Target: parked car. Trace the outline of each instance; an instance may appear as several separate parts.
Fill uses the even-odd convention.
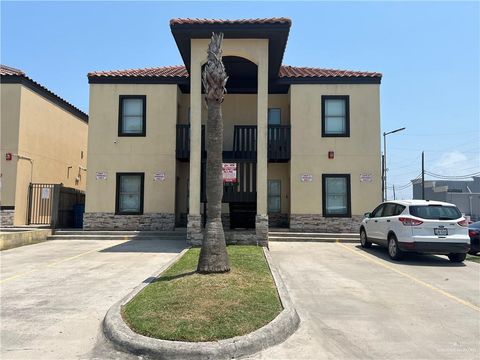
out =
[[[469,253],[473,255],[475,255],[480,252],[480,221],[468,225],[468,229],[469,237],[470,237],[471,247]]]
[[[455,205],[443,202],[423,200],[404,200],[400,201],[388,201],[381,204],[370,213],[366,213],[360,227],[361,247],[368,248],[374,243],[388,248],[388,253],[391,259],[398,260],[402,258],[405,252],[411,252],[447,255],[452,262],[463,262],[470,247],[470,238],[468,234],[467,221]]]

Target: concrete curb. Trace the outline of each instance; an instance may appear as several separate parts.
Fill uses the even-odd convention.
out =
[[[103,330],[106,338],[110,340],[118,350],[157,359],[230,359],[252,354],[282,342],[295,332],[299,325],[300,319],[294,307],[278,270],[272,261],[268,251],[264,247],[264,252],[277,288],[282,305],[284,309],[276,318],[263,327],[249,334],[215,342],[190,342],[170,341],[151,338],[133,332],[123,320],[121,314],[121,307],[129,301],[140,291],[155,279],[155,277],[150,278],[148,282],[142,283],[124,298],[112,306],[108,311],[103,322]],[[185,249],[171,261],[163,267],[156,277],[182,256],[189,249]]]
[[[26,229],[22,231],[2,232],[0,234],[0,251],[12,249],[23,246],[35,244],[42,242],[48,241],[48,237],[51,235],[52,231],[51,229]]]

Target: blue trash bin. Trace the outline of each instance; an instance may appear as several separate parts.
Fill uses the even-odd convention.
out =
[[[85,205],[83,204],[76,204],[73,209],[74,213],[74,225],[73,223],[74,228],[83,228],[83,216],[85,208]]]

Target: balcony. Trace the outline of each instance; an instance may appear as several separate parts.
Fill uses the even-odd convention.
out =
[[[257,126],[249,125],[235,125],[233,138],[232,151],[223,151],[223,160],[232,162],[251,161],[255,162],[257,155]],[[290,160],[291,138],[291,132],[290,125],[268,125],[268,162],[287,162]],[[176,158],[181,161],[189,161],[190,153],[190,125],[177,124],[176,137]],[[205,138],[205,127],[202,125],[202,159],[206,159]]]
[[[189,161],[190,155],[190,124],[177,124],[176,129],[176,156],[177,160],[184,161]],[[206,158],[205,143],[205,127],[206,126],[202,125],[201,134],[201,139],[202,159]]]

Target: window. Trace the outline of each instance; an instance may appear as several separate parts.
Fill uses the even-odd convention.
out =
[[[434,220],[453,220],[461,218],[462,214],[460,212],[457,207],[452,206],[434,205],[420,205],[416,206],[410,206],[409,211],[411,215],[421,218],[425,219]]]
[[[323,217],[351,217],[351,207],[350,200],[351,196],[350,191],[350,175],[346,174],[331,174],[326,175],[322,175],[323,195]]]
[[[384,205],[383,211],[382,213],[382,217],[386,217],[393,216],[395,215],[396,205],[397,204],[391,203],[387,203],[385,204]]]
[[[142,95],[120,95],[119,115],[118,136],[146,136],[146,96]]]
[[[281,109],[279,108],[269,108],[268,111],[268,125],[280,125],[281,123]]]
[[[117,173],[116,196],[116,214],[142,214],[143,212],[144,180],[144,173]]]
[[[384,206],[382,203],[381,205],[380,205],[371,212],[370,218],[376,218],[381,217]]]
[[[279,180],[268,180],[268,213],[280,213],[281,211],[281,181]]]
[[[322,96],[322,137],[350,137],[349,120],[349,96]]]

